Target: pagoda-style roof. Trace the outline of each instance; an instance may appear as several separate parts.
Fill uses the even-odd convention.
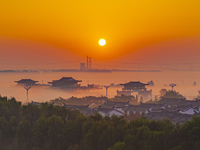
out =
[[[31,79],[22,79],[18,81],[13,81],[19,84],[33,83],[39,82],[40,81],[35,81]]]
[[[131,82],[123,84],[119,84],[125,87],[121,89],[123,90],[121,91],[127,91],[125,90],[137,92],[144,90],[146,90],[145,85],[149,85],[150,84],[145,84],[138,81],[134,81],[134,83],[132,80]]]
[[[50,84],[58,83],[62,82],[67,83],[73,83],[82,82],[82,80],[76,80],[71,77],[64,77],[58,80],[54,80],[51,82],[47,82]]]
[[[36,81],[29,79],[22,79],[18,81],[13,81],[19,84],[18,85],[28,86],[32,86],[37,85],[35,83],[40,81]]]
[[[145,84],[138,81],[130,81],[129,83],[121,84],[120,85],[128,87],[142,87],[146,85],[150,85],[149,84]]]

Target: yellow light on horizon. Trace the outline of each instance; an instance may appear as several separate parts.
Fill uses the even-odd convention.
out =
[[[104,39],[100,39],[99,41],[99,45],[102,46],[103,46],[107,43],[106,42]]]

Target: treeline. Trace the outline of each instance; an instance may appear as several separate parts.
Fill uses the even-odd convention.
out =
[[[83,116],[79,111],[69,110],[63,107],[57,107],[44,103],[40,107],[32,105],[23,106],[13,98],[8,100],[7,97],[0,97],[0,150],[186,150],[190,149],[195,150],[199,150],[200,144],[200,117],[194,117],[193,120],[182,125],[174,125],[169,120],[157,121],[150,121],[144,118],[134,120],[130,122],[126,122],[123,117],[117,117],[115,116],[103,118],[101,115],[97,114],[87,117]]]
[[[121,94],[123,95],[119,96],[116,96],[112,98],[108,98],[104,96],[97,97],[95,96],[86,96],[81,98],[75,97],[73,96],[67,99],[65,99],[61,97],[51,100],[50,101],[50,102],[55,104],[58,105],[62,105],[63,103],[69,105],[90,105],[92,108],[92,106],[97,107],[107,101],[111,101],[124,102],[128,102],[129,100],[129,103],[134,105],[138,105],[137,99],[138,101],[138,99],[131,95],[129,96]]]

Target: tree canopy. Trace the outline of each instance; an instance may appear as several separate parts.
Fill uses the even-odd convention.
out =
[[[25,106],[18,102],[13,98],[9,99],[0,96],[0,150],[28,150],[26,149],[35,150],[59,150],[63,149],[68,150],[132,150],[142,150],[146,149],[151,150],[186,150],[190,149],[197,150],[200,146],[200,116],[195,116],[192,120],[181,125],[174,125],[169,120],[155,121],[151,121],[144,118],[136,119],[128,122],[122,117],[113,116],[111,117],[103,117],[99,114],[91,115],[93,116],[86,117],[78,111],[66,109],[65,107],[58,107],[51,104],[44,103],[40,106],[35,106],[31,104]]]

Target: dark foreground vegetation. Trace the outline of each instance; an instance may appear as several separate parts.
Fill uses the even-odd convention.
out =
[[[186,150],[190,149],[195,150],[199,150],[200,144],[200,117],[194,117],[193,120],[182,125],[174,125],[169,120],[157,121],[150,121],[144,118],[134,120],[130,122],[126,122],[122,117],[117,117],[115,116],[102,118],[102,116],[98,114],[88,117],[83,116],[80,112],[73,110],[69,110],[64,107],[57,107],[43,103],[40,107],[32,105],[23,106],[13,98],[8,100],[7,97],[0,97],[0,150]]]

